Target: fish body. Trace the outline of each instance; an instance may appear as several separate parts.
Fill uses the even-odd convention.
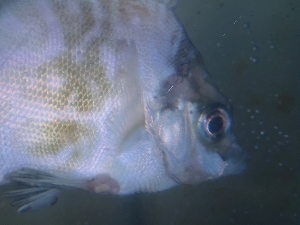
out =
[[[30,186],[29,191],[31,197],[41,192],[47,196],[54,195],[51,191],[65,187],[75,187],[98,193],[106,192],[118,194],[128,194],[138,192],[153,192],[167,189],[180,183],[197,183],[204,180],[217,178],[224,175],[241,172],[244,167],[244,152],[237,144],[231,130],[231,107],[229,101],[212,83],[204,68],[200,54],[192,44],[172,11],[175,1],[137,0],[68,0],[64,1],[52,0],[21,0],[3,4],[0,9],[0,185],[12,181],[23,182]],[[35,207],[37,202],[27,198],[27,202],[19,205],[23,206],[22,210]],[[31,191],[37,187],[45,189],[36,191]],[[25,193],[18,191],[9,196]]]

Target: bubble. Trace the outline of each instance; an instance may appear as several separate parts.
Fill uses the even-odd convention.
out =
[[[258,62],[258,58],[254,56],[251,56],[249,59],[253,62],[255,63]]]
[[[261,131],[260,134],[264,136],[266,135],[266,132],[265,131]]]
[[[243,27],[246,29],[250,28],[250,23],[247,22],[243,24]]]
[[[253,46],[252,49],[254,51],[258,51],[258,46]]]
[[[266,42],[268,43],[270,48],[273,49],[275,48],[275,43],[274,45],[273,41],[269,40]]]

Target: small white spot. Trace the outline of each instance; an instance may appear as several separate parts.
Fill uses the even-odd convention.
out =
[[[250,24],[248,23],[244,23],[243,26],[246,30],[247,29],[250,27]]]
[[[258,58],[254,56],[252,56],[248,58],[250,59],[250,60],[255,63],[258,62]]]
[[[283,163],[281,162],[277,164],[280,166],[283,166]]]
[[[260,134],[264,136],[265,134],[266,136],[266,132],[265,131],[261,131]]]

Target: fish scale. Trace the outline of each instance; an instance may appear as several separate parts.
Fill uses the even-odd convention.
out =
[[[181,183],[196,183],[225,175],[239,173],[245,168],[245,153],[237,144],[231,128],[231,107],[229,101],[213,84],[206,72],[200,54],[190,41],[172,10],[177,1],[135,0],[96,0],[92,1],[24,0],[4,4],[0,10],[0,183],[15,182],[24,183],[28,188],[7,193],[5,197],[17,197],[14,205],[20,207],[18,211],[25,211],[54,203],[61,188],[78,188],[97,193],[131,194],[137,192],[152,192],[164,190]]]

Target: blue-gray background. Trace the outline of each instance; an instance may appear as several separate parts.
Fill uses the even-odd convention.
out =
[[[9,205],[10,200],[0,200],[0,224],[7,225],[13,224],[50,225],[124,224],[128,225],[153,224],[192,224],[222,225],[231,224],[243,225],[252,224],[300,224],[300,145],[299,92],[300,76],[300,2],[296,0],[262,0],[258,1],[222,0],[218,1],[206,0],[181,0],[175,9],[177,15],[184,25],[193,42],[203,55],[208,70],[222,92],[230,98],[234,107],[235,129],[239,142],[248,153],[248,168],[243,174],[206,182],[193,186],[180,186],[160,193],[142,194],[127,196],[93,195],[80,191],[63,192],[56,205],[39,211],[17,214],[15,209]],[[1,187],[0,193],[12,187]]]

